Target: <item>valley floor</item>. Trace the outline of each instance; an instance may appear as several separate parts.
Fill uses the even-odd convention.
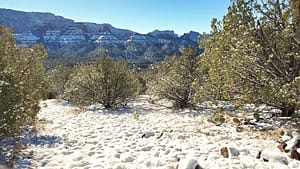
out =
[[[189,157],[198,161],[201,167],[209,169],[226,168],[242,168],[276,169],[300,168],[300,162],[292,159],[288,159],[288,165],[278,162],[265,162],[255,158],[259,150],[266,149],[277,151],[278,142],[281,138],[276,133],[277,129],[267,132],[246,130],[238,132],[234,123],[229,121],[223,124],[217,125],[208,121],[213,112],[213,108],[209,109],[175,111],[162,105],[150,104],[148,96],[143,96],[138,101],[130,103],[127,108],[120,110],[107,110],[99,108],[89,107],[84,110],[74,107],[61,100],[46,100],[41,103],[42,108],[38,115],[37,131],[35,136],[29,135],[23,139],[28,139],[28,146],[23,151],[24,158],[18,160],[16,165],[20,168],[67,169],[81,168],[86,169],[92,168],[97,169],[146,169],[148,168],[175,169],[179,158],[183,159]],[[225,146],[232,147],[240,150],[240,155],[236,157],[224,158],[220,153],[220,149]],[[273,125],[265,123],[263,127],[268,127]],[[281,127],[282,129],[287,130],[287,128]],[[276,122],[272,122],[274,126]]]

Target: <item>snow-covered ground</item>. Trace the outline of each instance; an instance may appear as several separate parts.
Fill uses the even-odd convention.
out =
[[[288,164],[277,162],[265,162],[255,158],[258,152],[263,149],[269,149],[274,152],[279,153],[278,145],[279,136],[270,132],[252,132],[247,130],[240,132],[236,132],[236,124],[229,121],[221,125],[217,125],[208,121],[211,116],[212,111],[208,109],[204,109],[200,111],[183,110],[179,112],[162,106],[151,104],[147,101],[149,99],[145,96],[136,101],[129,104],[128,107],[121,110],[112,110],[98,109],[91,107],[82,110],[67,104],[63,101],[55,100],[48,100],[41,103],[42,108],[38,115],[38,127],[37,136],[29,138],[29,143],[23,154],[32,154],[23,162],[18,162],[19,168],[69,169],[79,168],[88,169],[153,169],[157,168],[166,169],[175,169],[179,159],[190,158],[197,160],[202,168],[208,169],[227,168],[275,169],[300,168],[300,162],[292,159],[288,159]],[[235,157],[225,158],[220,154],[221,147],[233,147],[240,151],[240,155]]]

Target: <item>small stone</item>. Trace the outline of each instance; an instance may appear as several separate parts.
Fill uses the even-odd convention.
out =
[[[144,151],[150,151],[152,148],[152,146],[145,146],[147,147],[142,147],[141,150]]]

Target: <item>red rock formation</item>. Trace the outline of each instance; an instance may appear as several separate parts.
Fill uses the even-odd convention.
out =
[[[290,156],[292,159],[295,159],[300,161],[300,153],[297,152],[297,150],[292,150]]]

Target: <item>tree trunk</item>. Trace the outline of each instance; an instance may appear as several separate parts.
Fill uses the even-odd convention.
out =
[[[187,108],[191,106],[191,105],[188,100],[177,100],[176,102],[175,100],[174,107],[177,108],[182,109],[183,108]]]
[[[113,106],[111,106],[110,102],[106,102],[103,104],[105,108],[111,108]]]
[[[294,105],[287,105],[284,107],[279,109],[282,111],[281,116],[284,117],[291,117],[294,113],[296,109],[296,106]]]

